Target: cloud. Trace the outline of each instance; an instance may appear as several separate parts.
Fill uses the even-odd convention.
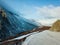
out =
[[[50,5],[49,6],[37,7],[35,7],[37,15],[43,16],[43,19],[41,19],[35,20],[38,22],[44,25],[49,25],[53,24],[56,20],[60,19],[60,6],[56,6]]]
[[[37,22],[42,24],[43,25],[47,26],[51,26],[57,19],[41,19],[43,20],[38,20]]]
[[[38,15],[42,15],[46,17],[50,17],[49,16],[51,17],[60,18],[60,6],[56,6],[51,5],[47,6],[39,7],[34,7],[36,8],[37,12]]]
[[[58,19],[60,19],[60,6],[57,6],[51,5],[39,7],[35,6],[31,6],[29,7],[28,5],[24,5],[26,6],[22,8],[24,10],[21,11],[23,15],[24,13],[25,17],[26,18],[30,20],[33,20],[31,19],[35,20],[35,21],[40,23],[44,25],[50,25],[56,21]]]

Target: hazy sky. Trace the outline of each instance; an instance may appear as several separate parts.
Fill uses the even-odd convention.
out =
[[[11,11],[16,11],[19,15],[19,13],[23,14],[24,17],[28,19],[33,19],[37,21],[38,22],[45,23],[46,24],[50,24],[56,20],[60,18],[60,0],[0,0],[0,4],[4,4],[2,5],[6,6],[7,9]]]

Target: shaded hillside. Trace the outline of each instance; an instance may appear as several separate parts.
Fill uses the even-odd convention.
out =
[[[2,40],[7,39],[11,36],[15,36],[20,33],[27,31],[33,30],[33,28],[37,28],[38,26],[34,24],[32,23],[34,22],[31,22],[24,18],[19,15],[13,13],[8,11],[9,10],[3,9],[5,8],[0,8],[0,22],[1,20],[0,25],[0,39],[4,39]]]

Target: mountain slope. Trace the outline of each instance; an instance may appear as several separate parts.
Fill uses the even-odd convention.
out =
[[[20,33],[23,32],[31,30],[38,27],[37,25],[33,24],[33,22],[29,21],[26,19],[22,17],[21,16],[8,11],[9,10],[3,9],[5,8],[0,8],[0,22],[1,20],[0,26],[1,24],[0,29],[0,39],[4,39],[2,40],[7,39],[11,36],[15,36]],[[31,23],[30,24],[30,22],[31,22]]]

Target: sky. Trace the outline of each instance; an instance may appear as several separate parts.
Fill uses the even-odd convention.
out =
[[[24,17],[30,20],[34,20],[38,22],[43,24],[44,25],[49,25],[53,23],[57,20],[60,19],[60,0],[0,0],[0,4],[4,5],[7,9],[14,12],[14,11],[19,14],[21,13],[23,17]]]

